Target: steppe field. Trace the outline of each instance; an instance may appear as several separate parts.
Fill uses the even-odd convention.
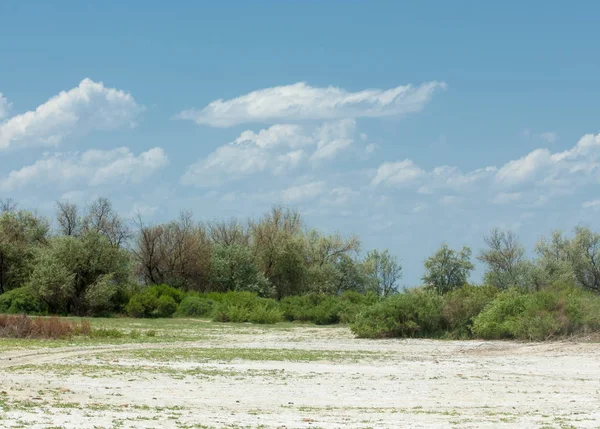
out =
[[[105,328],[107,337],[69,341],[0,339],[0,428],[190,428],[516,428],[600,428],[600,343],[570,341],[543,343],[412,340],[359,340],[345,327],[320,327],[309,325],[279,324],[272,326],[221,324],[195,320],[92,319],[93,328]]]

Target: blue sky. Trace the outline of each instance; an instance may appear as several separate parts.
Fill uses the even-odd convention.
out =
[[[477,254],[486,232],[494,226],[514,229],[527,246],[556,227],[569,231],[578,223],[598,228],[600,169],[600,108],[598,104],[600,65],[597,28],[598,2],[366,2],[352,1],[170,2],[60,2],[4,1],[0,5],[0,197],[13,197],[23,205],[51,215],[56,200],[64,199],[82,204],[99,195],[109,196],[124,216],[140,211],[151,222],[173,218],[182,209],[192,210],[198,219],[255,216],[277,203],[299,208],[309,226],[361,236],[365,248],[388,248],[404,262],[404,284],[418,284],[424,259],[444,241],[455,247],[470,245]]]

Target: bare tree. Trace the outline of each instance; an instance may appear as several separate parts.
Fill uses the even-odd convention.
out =
[[[188,290],[206,291],[208,287],[208,279],[210,267],[211,249],[210,240],[203,225],[194,223],[191,213],[182,212],[178,220],[161,225],[150,226],[144,225],[139,215],[136,223],[138,230],[135,241],[133,253],[137,263],[137,272],[144,281],[149,284],[167,283]]]
[[[110,201],[107,198],[101,197],[88,206],[87,213],[82,222],[82,228],[83,232],[95,232],[104,235],[113,246],[123,246],[131,236],[130,230],[123,220],[114,210]]]
[[[208,234],[213,243],[227,246],[235,244],[248,245],[249,241],[249,235],[248,228],[244,227],[237,219],[233,218],[228,221],[216,221],[208,224]]]
[[[61,234],[68,236],[77,236],[80,234],[82,225],[81,226],[82,221],[79,215],[79,209],[77,205],[67,202],[59,202],[57,204],[57,221],[59,225],[59,230]]]
[[[8,213],[16,211],[17,205],[17,203],[11,198],[7,198],[5,199],[0,199],[0,214],[3,213]]]

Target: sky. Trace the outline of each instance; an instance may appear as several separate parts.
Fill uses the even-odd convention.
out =
[[[182,210],[191,210],[198,220],[257,217],[277,203],[300,210],[308,227],[360,237],[364,249],[388,248],[404,266],[403,286],[419,284],[424,262],[444,241],[454,248],[470,245],[475,255],[484,247],[483,237],[494,227],[513,230],[530,251],[538,238],[557,228],[569,232],[577,225],[600,228],[600,38],[598,31],[599,2],[361,1],[245,2],[239,1],[105,2],[7,0],[0,2],[0,198],[14,198],[21,206],[51,217],[59,200],[85,205],[98,196],[107,196],[125,218],[140,213],[149,224],[173,219]],[[479,281],[483,269],[479,264],[472,280]]]

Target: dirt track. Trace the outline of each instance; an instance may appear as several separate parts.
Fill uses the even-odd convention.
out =
[[[0,427],[57,428],[201,428],[205,427],[296,428],[441,428],[519,427],[524,428],[600,428],[600,344],[570,343],[525,344],[494,342],[449,342],[418,340],[393,340],[377,341],[355,340],[345,328],[320,329],[299,327],[289,331],[269,330],[256,335],[238,334],[228,331],[207,341],[197,342],[84,347],[0,352],[0,413]]]

